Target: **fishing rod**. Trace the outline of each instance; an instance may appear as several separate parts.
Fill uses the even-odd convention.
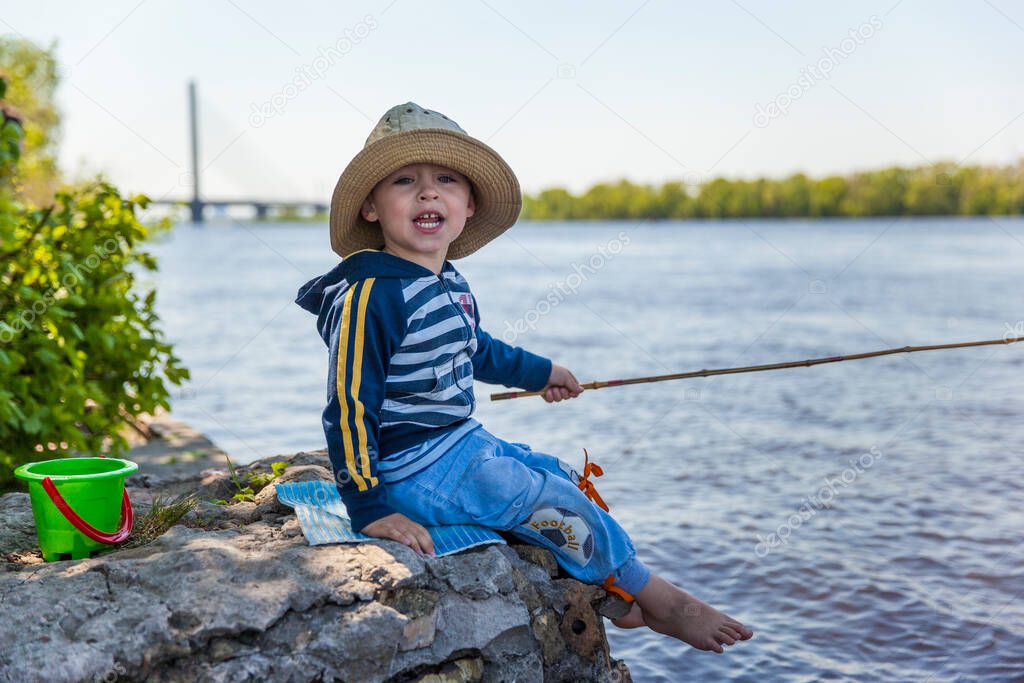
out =
[[[704,370],[655,376],[593,382],[581,384],[584,389],[597,389],[608,387],[729,374],[733,374],[802,367],[902,353],[1014,343],[1024,341],[1024,337],[1009,336],[1002,339],[923,346],[908,346],[863,353],[753,366]],[[542,395],[543,391],[511,391],[491,394],[491,401]]]

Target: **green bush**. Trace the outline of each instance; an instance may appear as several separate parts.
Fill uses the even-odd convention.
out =
[[[25,203],[13,186],[24,132],[19,121],[4,111],[0,131],[0,483],[10,482],[13,466],[33,460],[53,457],[68,451],[87,454],[122,453],[128,445],[121,432],[127,418],[168,406],[168,384],[179,384],[189,377],[160,331],[154,308],[155,291],[139,292],[134,284],[137,273],[157,268],[154,257],[140,248],[149,230],[137,220],[136,209],[146,206],[147,197],[124,198],[111,184],[100,181],[86,187],[57,193],[52,204],[42,209]],[[0,79],[0,107],[3,102],[4,81]]]

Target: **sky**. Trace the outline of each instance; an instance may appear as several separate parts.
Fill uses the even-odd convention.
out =
[[[900,164],[915,165],[942,160],[983,164],[1007,164],[1024,157],[1024,3],[1005,0],[838,2],[676,2],[668,0],[584,2],[469,0],[423,3],[407,0],[351,2],[204,0],[78,3],[55,0],[42,4],[9,2],[0,13],[0,30],[55,47],[63,72],[57,100],[64,114],[60,163],[74,178],[101,172],[127,192],[170,198],[188,196],[191,187],[186,87],[195,78],[199,95],[201,177],[204,197],[327,201],[339,175],[386,109],[409,100],[447,115],[508,160],[527,193],[558,185],[577,192],[597,182],[627,178],[635,182],[700,181],[708,177],[779,177],[798,171],[819,175]]]

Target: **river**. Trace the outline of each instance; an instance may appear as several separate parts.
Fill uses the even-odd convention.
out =
[[[645,630],[622,631],[607,623],[613,655],[627,661],[637,681],[711,680],[1024,681],[1024,493],[1024,344],[899,355],[807,368],[601,389],[555,405],[535,399],[490,402],[487,394],[504,389],[477,383],[477,418],[496,434],[582,466],[584,446],[606,472],[596,486],[651,568],[754,628],[756,636],[719,656],[698,652]],[[1001,338],[1011,330],[1024,336],[1024,218],[801,221],[524,223],[457,265],[475,289],[485,330],[566,365],[583,381],[795,360],[901,346]],[[336,264],[323,224],[208,224],[201,228],[181,224],[151,246],[162,268],[155,277],[162,325],[194,379],[174,394],[173,413],[213,438],[238,461],[325,447],[320,417],[325,398],[327,353],[310,315],[292,303],[298,286]]]

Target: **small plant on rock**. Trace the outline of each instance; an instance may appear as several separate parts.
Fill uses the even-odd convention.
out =
[[[244,485],[229,457],[225,454],[226,459],[232,481],[237,490],[230,501],[222,499],[212,501],[220,505],[228,505],[232,502],[253,501],[255,497],[255,492],[269,484],[287,469],[288,464],[282,460],[271,464],[271,473],[250,473],[246,475],[249,485]]]

